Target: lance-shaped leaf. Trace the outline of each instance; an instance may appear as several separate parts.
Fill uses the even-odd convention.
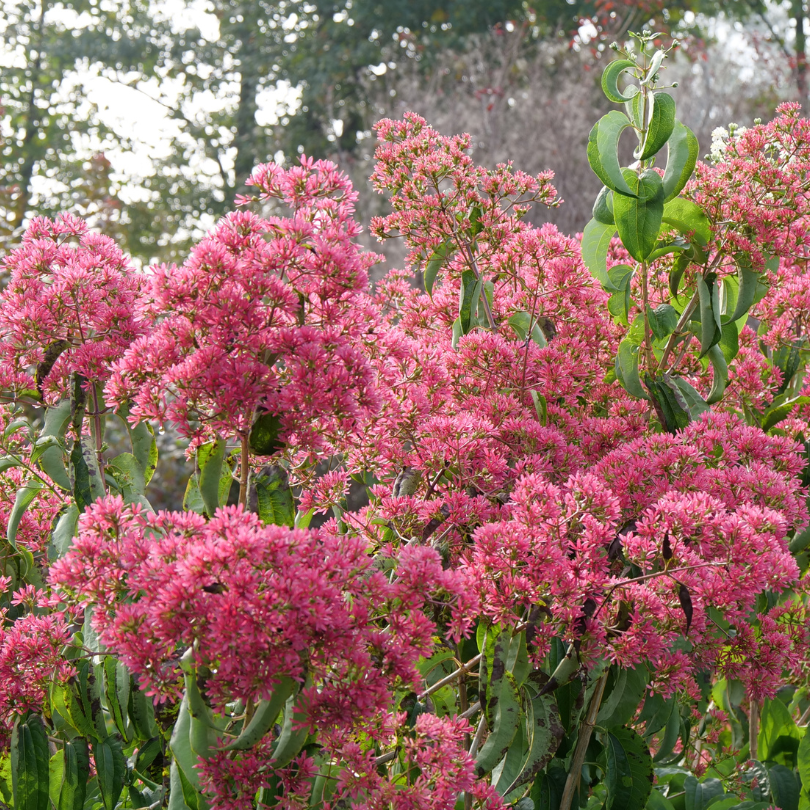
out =
[[[664,727],[664,732],[661,736],[659,746],[653,761],[656,762],[661,762],[671,755],[680,736],[681,728],[681,721],[679,707],[677,701],[672,701],[667,720]],[[665,706],[670,707],[669,702]]]
[[[644,261],[655,248],[664,210],[662,180],[654,170],[646,170],[639,176],[627,168],[624,172],[625,180],[637,195],[632,197],[618,195],[614,196],[614,216],[619,235],[626,249],[638,261]]]
[[[648,396],[641,385],[639,374],[639,346],[626,338],[620,343],[616,361],[615,368],[617,378],[626,391],[635,397],[647,400]]]
[[[444,264],[450,254],[455,250],[455,246],[452,240],[448,239],[437,247],[427,262],[424,273],[424,286],[427,293],[432,297],[433,290],[436,278],[439,271]]]
[[[105,810],[114,810],[123,789],[127,768],[120,741],[115,737],[111,736],[93,745],[93,753],[101,796]]]
[[[645,160],[653,156],[666,144],[673,132],[675,121],[675,103],[671,96],[663,92],[655,92],[652,97],[652,110],[640,159]]]
[[[62,782],[59,791],[56,810],[83,810],[90,769],[88,742],[81,738],[77,738],[65,744]]]
[[[249,444],[251,451],[259,455],[269,456],[277,452],[284,445],[279,438],[281,423],[278,415],[270,413],[262,413],[256,419],[251,429],[249,440]]]
[[[591,168],[607,188],[632,197],[637,194],[628,184],[622,172],[618,156],[618,144],[622,132],[632,125],[626,115],[616,111],[612,111],[599,120],[590,131],[587,149],[587,155]]]
[[[276,685],[270,697],[259,701],[249,722],[242,730],[238,737],[226,746],[224,750],[245,750],[256,744],[267,732],[276,721],[287,702],[289,698],[297,693],[299,684],[285,675]]]
[[[300,692],[291,696],[287,699],[284,711],[284,719],[279,737],[273,750],[271,759],[274,768],[281,768],[287,765],[299,754],[305,743],[309,733],[303,696]],[[304,687],[310,686],[312,682],[308,680]]]
[[[759,283],[759,274],[753,270],[746,256],[737,256],[737,264],[739,284],[736,304],[730,320],[735,321],[745,315],[753,304],[756,296]]]
[[[592,214],[594,219],[603,224],[610,225],[614,225],[613,204],[613,192],[605,186],[602,189],[594,202]]]
[[[702,810],[708,807],[711,801],[724,795],[724,791],[721,781],[715,778],[709,778],[699,782],[694,776],[690,775],[685,778],[683,788],[685,795],[685,806],[691,810]]]
[[[280,525],[293,527],[295,519],[295,507],[285,471],[280,467],[276,465],[263,469],[253,480],[256,492],[256,508],[260,518],[265,525]]]
[[[474,324],[474,316],[478,306],[483,284],[483,275],[478,276],[471,270],[463,270],[459,294],[459,323],[462,334],[468,334]]]
[[[49,810],[49,752],[47,735],[41,719],[36,715],[32,715],[24,722],[18,719],[13,730],[11,744],[11,767],[14,804],[15,810]]]
[[[225,451],[225,440],[220,437],[214,442],[203,445],[198,449],[197,462],[200,470],[199,481],[199,489],[208,517],[212,516],[219,506],[219,489]]]
[[[634,69],[637,65],[633,61],[624,59],[614,61],[607,65],[602,75],[601,83],[603,91],[608,99],[615,103],[620,103],[629,101],[640,92],[639,87],[635,85],[630,85],[623,93],[618,87],[618,81],[622,73],[630,69]]]
[[[711,228],[709,220],[701,208],[696,204],[681,197],[676,197],[665,204],[663,208],[662,220],[686,236],[692,234],[699,244],[703,245],[707,244],[711,237]]]
[[[614,728],[607,734],[605,743],[607,764],[606,783],[608,795],[605,810],[643,810],[652,790],[653,774],[652,760],[647,746],[643,739],[631,728]]]
[[[15,497],[15,501],[8,519],[7,530],[7,539],[9,544],[16,550],[17,548],[16,537],[20,522],[23,516],[35,498],[43,488],[43,483],[36,481],[29,481],[27,484],[18,490]]]
[[[548,763],[559,746],[564,734],[555,700],[552,695],[543,695],[526,702],[527,706],[526,726],[527,734],[526,753],[522,760],[518,773],[501,795],[508,795],[514,790],[532,780]]]
[[[156,440],[153,429],[147,421],[140,421],[134,428],[130,423],[129,405],[125,404],[119,408],[117,414],[125,426],[129,436],[133,454],[140,464],[144,471],[145,484],[148,484],[155,472],[158,458],[158,452]]]
[[[68,492],[71,488],[70,480],[66,468],[62,441],[70,421],[71,407],[71,399],[64,399],[54,406],[47,408],[43,428],[37,445],[41,448],[38,454],[38,462],[40,467],[56,485]],[[40,445],[45,438],[52,441]]]
[[[605,290],[613,292],[617,291],[608,274],[606,267],[607,254],[611,241],[616,233],[615,225],[602,223],[593,218],[585,227],[581,244],[582,259],[587,268]]]
[[[675,121],[672,133],[667,143],[668,149],[668,157],[663,182],[665,202],[668,202],[678,196],[690,178],[696,165],[699,149],[699,143],[693,132],[679,121]]]
[[[634,669],[621,669],[614,667],[613,672],[614,682],[612,690],[600,708],[597,721],[600,726],[610,728],[623,725],[631,720],[646,690],[647,678],[647,672],[646,667],[640,666]]]
[[[504,687],[501,692],[495,711],[494,721],[490,728],[490,733],[476,758],[476,766],[479,776],[488,773],[501,761],[509,749],[517,732],[522,716],[521,697],[511,673],[504,673]]]
[[[720,401],[722,397],[728,382],[728,369],[726,361],[722,351],[717,344],[708,351],[707,356],[711,363],[713,368],[713,379],[712,386],[706,400],[707,404],[713,404]]]
[[[607,272],[612,283],[618,288],[619,292],[613,293],[608,300],[608,309],[612,316],[624,325],[628,325],[628,317],[631,304],[631,284],[635,269],[627,265],[621,264],[613,267]]]

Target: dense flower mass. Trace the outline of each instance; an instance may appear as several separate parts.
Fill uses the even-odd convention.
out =
[[[323,449],[330,438],[347,434],[359,418],[374,412],[377,402],[372,376],[361,345],[373,335],[376,316],[366,293],[369,268],[377,259],[351,241],[359,229],[352,216],[356,193],[332,164],[303,159],[300,166],[287,170],[273,164],[258,167],[248,182],[260,191],[260,200],[278,200],[294,209],[291,217],[260,217],[245,210],[229,214],[198,244],[182,267],[154,267],[141,299],[150,329],[121,359],[106,392],[113,403],[135,402],[132,413],[138,417],[172,421],[187,435],[199,440],[217,434],[247,436],[257,412],[281,418],[281,439],[298,448]]]
[[[144,330],[137,304],[141,279],[112,239],[89,231],[85,222],[63,213],[55,222],[39,216],[34,219],[26,231],[20,246],[3,259],[1,271],[7,274],[7,285],[0,298],[0,386],[19,395],[53,400],[69,392],[71,375],[76,374],[92,385],[103,384],[109,378],[112,365]]]
[[[371,223],[378,238],[403,237],[408,261],[369,289],[368,270],[379,258],[358,246],[352,186],[333,164],[305,159],[293,167],[261,164],[248,181],[256,190],[197,244],[183,264],[135,273],[115,246],[70,217],[33,222],[20,248],[4,260],[10,281],[0,300],[0,389],[11,404],[0,413],[0,527],[6,535],[0,579],[0,741],[13,748],[18,793],[37,780],[20,745],[52,759],[47,792],[58,808],[75,808],[71,773],[84,773],[107,810],[154,807],[224,810],[439,810],[514,807],[665,807],[698,790],[736,800],[779,801],[774,786],[810,766],[803,728],[810,716],[810,617],[808,613],[810,390],[805,373],[810,311],[804,275],[809,124],[786,106],[774,122],[731,135],[680,189],[646,262],[607,209],[600,212],[597,268],[592,227],[580,240],[524,221],[530,203],[558,204],[549,172],[532,178],[504,164],[490,171],[472,163],[467,136],[442,136],[416,115],[379,123],[375,187],[390,197],[392,213]],[[147,487],[157,462],[154,430],[171,422],[188,438],[192,464],[182,510],[154,512]]]

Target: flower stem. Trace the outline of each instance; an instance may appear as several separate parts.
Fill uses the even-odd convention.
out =
[[[249,465],[250,461],[249,440],[245,433],[240,436],[241,442],[240,479],[239,504],[245,507],[247,504],[247,500],[249,477]]]

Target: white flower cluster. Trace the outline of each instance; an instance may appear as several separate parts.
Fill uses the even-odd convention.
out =
[[[710,153],[707,157],[713,163],[717,164],[723,160],[730,140],[741,135],[747,131],[747,127],[740,126],[731,122],[728,128],[720,127],[715,128],[712,132],[712,139]]]

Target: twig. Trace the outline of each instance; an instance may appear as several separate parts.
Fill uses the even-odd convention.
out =
[[[418,700],[421,700],[448,684],[458,679],[462,675],[467,672],[480,662],[481,654],[478,654],[464,664],[458,669],[435,683],[418,695]]]
[[[487,727],[486,716],[484,713],[480,720],[468,754],[471,758],[475,757],[477,753],[484,734]]]
[[[569,810],[575,793],[579,786],[582,769],[591,735],[594,727],[609,674],[609,669],[601,677],[593,695],[586,718],[580,729],[577,744],[558,810]]]

